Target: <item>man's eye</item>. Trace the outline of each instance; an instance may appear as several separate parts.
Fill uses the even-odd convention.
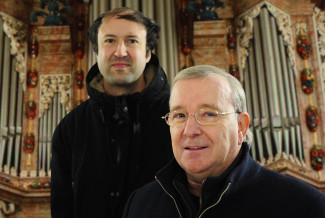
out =
[[[138,43],[137,42],[137,40],[133,39],[129,39],[129,43],[132,44]]]
[[[183,113],[175,113],[172,115],[172,119],[182,119],[186,118],[186,115]]]
[[[113,43],[114,41],[114,39],[106,39],[105,42],[109,43]]]
[[[210,111],[212,112],[209,111],[205,111],[205,112],[201,114],[201,116],[206,117],[216,117],[219,115],[215,112]]]

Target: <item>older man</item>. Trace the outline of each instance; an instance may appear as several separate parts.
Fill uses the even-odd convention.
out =
[[[124,217],[221,217],[273,218],[286,217],[325,217],[325,195],[314,188],[300,181],[285,175],[280,174],[262,167],[249,156],[249,136],[248,132],[249,122],[249,115],[247,114],[245,94],[239,82],[229,74],[215,67],[204,65],[187,68],[178,73],[175,78],[170,99],[170,112],[164,117],[170,129],[175,160],[171,161],[168,165],[157,173],[155,181],[139,189],[132,194],[124,211]]]

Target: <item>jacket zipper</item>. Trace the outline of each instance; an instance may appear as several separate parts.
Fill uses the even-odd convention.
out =
[[[221,200],[223,196],[227,191],[229,188],[231,184],[232,183],[228,183],[227,187],[226,188],[222,193],[219,198],[217,202],[214,204],[205,209],[199,216],[198,218],[201,218],[204,213],[208,210],[217,205]]]
[[[199,207],[199,211],[201,211],[202,205],[202,193],[200,193],[199,202],[200,203]],[[202,186],[203,186],[206,180],[205,178],[202,182],[201,190],[202,190]]]
[[[176,185],[174,185],[175,188],[178,192],[182,198],[182,199],[184,202],[184,203],[186,206],[189,212],[191,218],[192,216],[193,218],[191,209],[189,205],[190,204],[188,204],[180,190],[178,189]]]
[[[156,176],[155,177],[155,178],[166,194],[171,197],[174,202],[175,205],[177,210],[180,217],[182,218],[182,216],[178,207],[175,199],[174,198],[163,186]]]

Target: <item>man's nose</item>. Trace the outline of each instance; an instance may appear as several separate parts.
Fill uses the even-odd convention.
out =
[[[186,135],[188,137],[193,137],[197,135],[201,134],[200,124],[197,121],[194,114],[189,114],[188,117],[187,121],[185,122],[184,131],[184,135]]]
[[[124,42],[119,42],[116,48],[116,50],[114,54],[116,57],[122,57],[127,56],[127,49]]]

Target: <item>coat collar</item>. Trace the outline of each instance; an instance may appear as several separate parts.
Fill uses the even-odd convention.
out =
[[[249,146],[247,143],[243,143],[240,151],[237,157],[230,166],[224,173],[217,177],[208,177],[205,181],[202,187],[201,193],[202,204],[202,208],[206,208],[216,199],[218,199],[221,194],[228,185],[231,182],[231,193],[239,189],[244,185],[243,181],[247,180],[247,174],[250,174],[251,170],[249,166],[251,161],[253,161],[249,155]],[[175,159],[172,159],[167,166],[156,173],[156,178],[164,187],[167,191],[179,199],[184,198],[190,201],[188,190],[188,184],[186,174],[184,170],[180,167]],[[178,196],[180,190],[184,190],[181,192],[182,197]]]
[[[147,64],[145,68],[144,73],[146,81],[146,88],[142,92],[119,96],[114,96],[104,93],[102,77],[99,71],[97,63],[92,66],[87,75],[86,80],[87,90],[88,94],[91,98],[91,103],[94,105],[102,105],[109,102],[115,102],[117,97],[118,98],[122,97],[127,99],[130,98],[138,98],[140,95],[143,100],[155,98],[161,91],[167,87],[169,87],[166,75],[162,68],[160,67],[158,58],[153,53],[150,60]]]

